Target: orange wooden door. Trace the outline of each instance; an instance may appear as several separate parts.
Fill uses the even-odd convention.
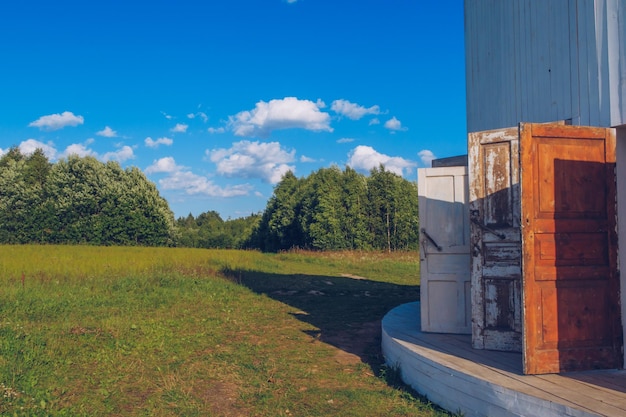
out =
[[[524,341],[523,346],[524,372],[528,374],[554,373],[578,370],[618,368],[622,365],[622,346],[617,259],[615,162],[615,138],[613,129],[557,125],[522,124],[520,130],[523,269],[522,289],[524,310]]]

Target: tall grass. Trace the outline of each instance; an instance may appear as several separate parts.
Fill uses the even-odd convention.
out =
[[[377,355],[349,345],[355,330],[379,319],[383,312],[375,307],[416,297],[417,261],[413,253],[405,258],[363,253],[332,254],[290,253],[273,255],[240,251],[160,248],[68,246],[0,246],[0,415],[109,416],[175,415],[194,416],[343,416],[436,415],[441,412],[404,389],[394,388],[380,376]],[[378,299],[364,294],[375,291]]]

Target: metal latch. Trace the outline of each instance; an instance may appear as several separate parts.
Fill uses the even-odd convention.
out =
[[[486,226],[482,224],[477,220],[473,218],[470,220],[479,227],[484,230],[488,232],[493,234],[502,240],[506,239],[506,235],[502,233],[497,232],[497,231]]]
[[[424,235],[437,249],[437,250],[441,252],[444,249],[439,245],[438,245],[432,237],[428,234],[424,228],[422,228],[421,231]]]

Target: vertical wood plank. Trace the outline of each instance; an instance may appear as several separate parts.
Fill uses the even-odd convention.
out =
[[[589,369],[611,369],[622,365],[622,340],[619,304],[619,279],[617,275],[617,254],[615,180],[615,134],[613,129],[558,125],[523,124],[521,129],[522,217],[524,328],[524,372],[530,374],[562,372]]]

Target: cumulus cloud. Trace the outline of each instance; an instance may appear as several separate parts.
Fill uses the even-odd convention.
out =
[[[158,173],[172,173],[178,171],[186,169],[185,167],[177,165],[173,157],[165,157],[154,161],[153,164],[146,168],[145,171],[147,174]]]
[[[283,150],[278,142],[267,143],[244,141],[236,142],[230,149],[216,149],[205,152],[210,160],[216,164],[218,173],[227,177],[254,178],[259,178],[264,181],[273,184],[278,183],[287,171],[295,171],[295,166],[287,164],[295,161],[295,150],[289,151]]]
[[[316,160],[312,158],[302,155],[300,158],[300,162],[307,163],[316,162]]]
[[[188,125],[187,124],[177,123],[174,127],[170,129],[170,132],[177,133],[184,133],[187,131],[188,127]]]
[[[370,127],[372,125],[376,125],[380,124],[380,120],[378,118],[374,118],[370,120],[369,123]]]
[[[356,139],[352,138],[341,138],[337,140],[337,143],[350,143],[354,141]]]
[[[281,129],[298,128],[314,131],[325,131],[332,132],[333,130],[330,126],[330,115],[319,110],[325,104],[319,100],[315,103],[308,100],[300,100],[294,97],[287,97],[283,99],[274,99],[267,102],[262,101],[258,102],[253,110],[240,112],[234,116],[229,116],[229,125],[236,136],[257,137],[267,138],[272,131]]]
[[[419,155],[420,159],[424,165],[429,166],[431,165],[432,160],[436,159],[436,157],[432,151],[428,150],[425,149],[418,152],[418,157]]]
[[[350,152],[347,164],[354,169],[364,171],[368,171],[381,165],[385,165],[385,169],[401,176],[405,173],[409,173],[416,164],[413,162],[400,157],[392,157],[378,152],[371,147],[367,146],[358,146]]]
[[[242,184],[233,186],[221,187],[215,184],[206,177],[195,174],[186,167],[177,165],[173,157],[166,157],[155,161],[144,171],[148,174],[159,173],[169,174],[158,181],[163,190],[180,190],[190,195],[201,194],[216,197],[232,197],[248,195],[253,187],[247,184]]]
[[[165,112],[161,111],[161,113],[166,119],[170,120],[174,117],[170,115]]]
[[[71,155],[76,155],[80,157],[84,157],[89,156],[94,157],[104,162],[114,160],[121,163],[127,160],[136,158],[132,148],[128,146],[122,146],[116,150],[101,155],[88,147],[89,144],[93,143],[93,139],[89,139],[84,143],[78,143],[67,146],[64,151],[59,153],[52,142],[46,143],[41,142],[34,139],[29,139],[22,142],[18,147],[23,155],[31,155],[37,148],[42,149],[47,158],[52,161],[61,158],[65,158]]]
[[[65,149],[61,155],[61,157],[67,157],[71,155],[76,155],[80,157],[92,156],[97,158],[98,154],[93,150],[88,148],[86,144],[71,144]]]
[[[213,134],[220,134],[225,132],[225,128],[223,127],[216,128],[212,127],[210,127],[206,130],[210,133]]]
[[[57,151],[52,143],[50,141],[48,144],[38,141],[34,139],[28,139],[20,143],[18,147],[20,151],[23,155],[30,155],[35,152],[36,149],[41,149],[46,157],[50,160],[56,159],[57,155]]]
[[[248,195],[252,189],[252,186],[248,184],[240,184],[232,186],[220,187],[206,177],[195,174],[189,171],[178,171],[163,179],[159,180],[159,183],[164,190],[183,190],[188,194],[202,194],[214,197],[222,197],[224,198],[242,196]]]
[[[357,120],[368,114],[375,115],[380,114],[380,107],[377,105],[367,108],[363,106],[350,102],[346,100],[341,99],[333,101],[331,105],[331,109],[335,112],[340,115],[345,116],[353,120]]]
[[[112,160],[122,163],[123,162],[130,159],[134,159],[135,157],[133,150],[130,146],[123,146],[116,151],[108,152],[102,155],[101,159],[105,162]]]
[[[96,132],[96,136],[97,135],[110,138],[117,137],[117,132],[108,126],[106,126],[103,130]]]
[[[400,122],[395,116],[385,122],[384,127],[392,131],[404,131],[408,130],[407,128],[402,126],[401,122]]]
[[[165,137],[157,138],[159,139],[154,140],[150,137],[146,137],[144,141],[145,145],[148,147],[153,148],[157,148],[161,145],[170,146],[173,144],[173,139]]]
[[[66,111],[59,114],[54,114],[43,116],[36,120],[32,122],[27,126],[32,127],[36,127],[41,130],[48,131],[52,131],[57,130],[63,128],[67,126],[73,126],[82,125],[84,122],[84,117],[75,115],[72,112]]]

